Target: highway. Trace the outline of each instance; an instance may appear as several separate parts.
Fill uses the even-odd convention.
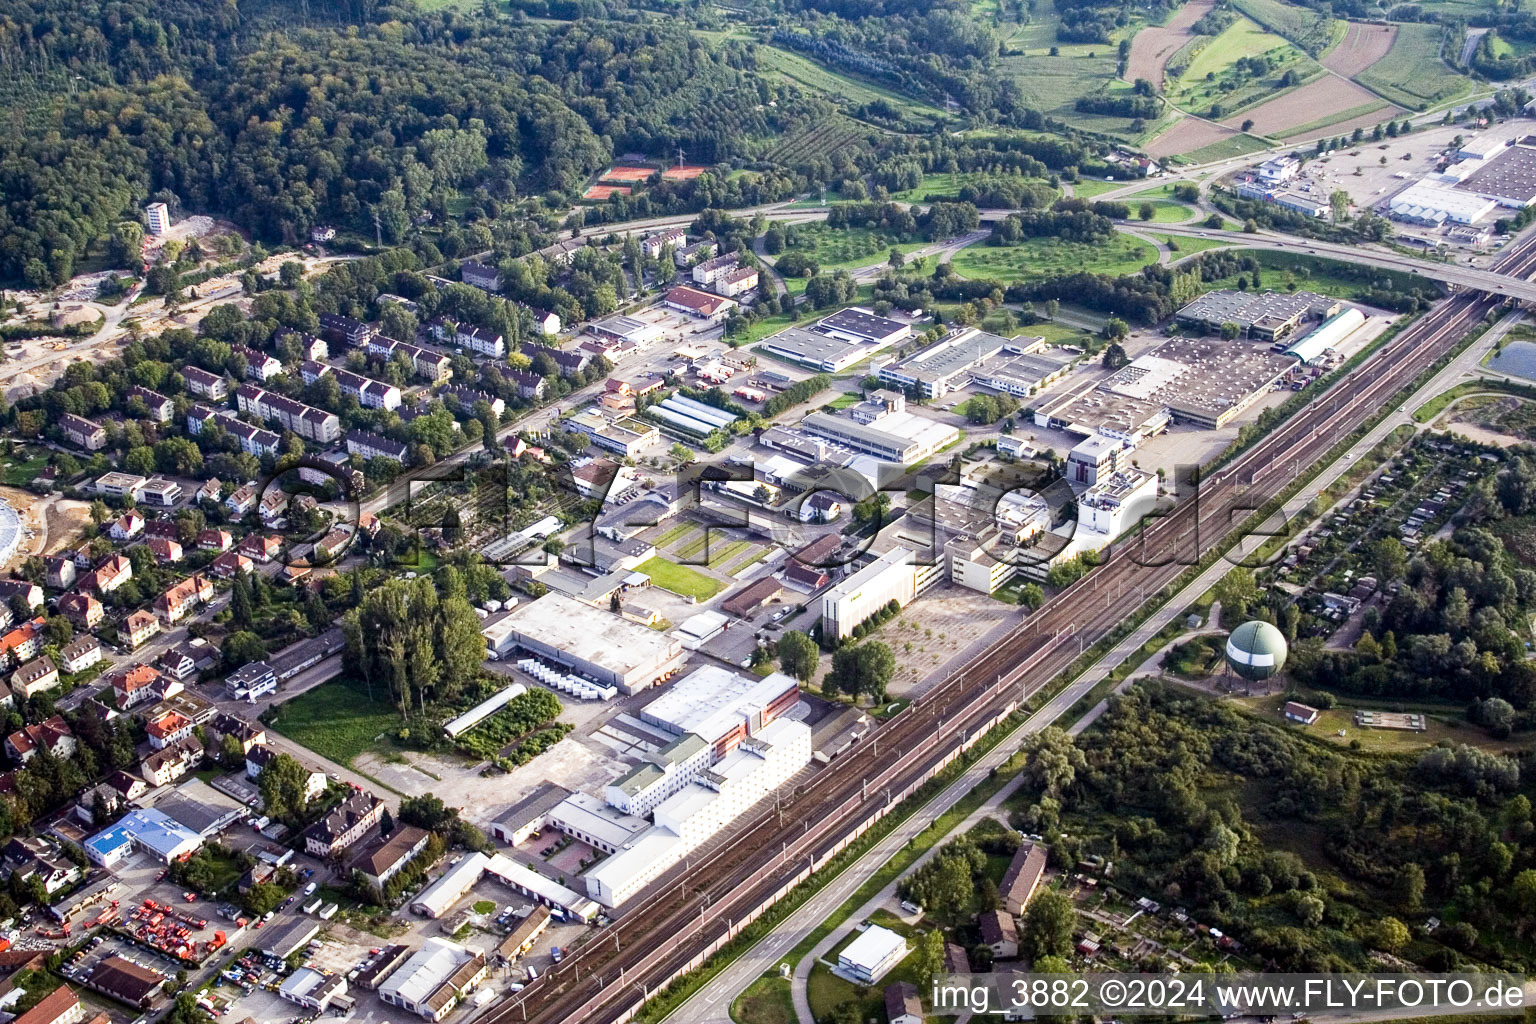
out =
[[[885,724],[866,741],[771,808],[764,808],[715,848],[700,852],[646,889],[598,939],[574,951],[565,962],[482,1018],[489,1021],[615,1021],[704,955],[816,863],[823,861],[876,813],[893,804],[1030,693],[1044,686],[1090,645],[1120,624],[1148,595],[1173,582],[1190,562],[1231,536],[1248,511],[1280,493],[1293,477],[1284,468],[1310,464],[1391,399],[1424,366],[1445,353],[1498,302],[1483,295],[1459,295],[1418,320],[1327,392],[1204,482],[1197,500],[1184,501],[1101,567],[1061,592],[1011,634]],[[1536,266],[1536,238],[1511,245],[1496,263],[1496,270],[1523,280]]]
[[[1222,240],[1241,247],[1311,254],[1363,265],[1403,271],[1464,288],[1472,288],[1529,301],[1536,301],[1536,283],[1510,277],[1491,268],[1483,269],[1425,260],[1387,250],[1369,249],[1307,239],[1266,231],[1251,233],[1177,224],[1145,224],[1128,220],[1125,227],[1154,229],[1160,233]],[[745,219],[760,214],[772,220],[788,223],[807,223],[826,219],[827,210],[782,204],[740,211]],[[684,215],[605,226],[605,233],[624,235],[648,232],[663,227],[689,226],[697,216]],[[1005,209],[986,209],[978,211],[984,223],[997,220],[1017,211]],[[950,243],[931,247],[933,251],[953,251],[960,246]],[[884,266],[864,269],[864,276],[877,276]],[[1141,188],[1151,187],[1144,181],[1134,183]]]

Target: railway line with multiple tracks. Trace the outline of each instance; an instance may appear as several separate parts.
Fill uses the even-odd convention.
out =
[[[656,991],[834,851],[882,808],[887,808],[1063,670],[1213,546],[1227,544],[1252,512],[1283,492],[1301,467],[1310,466],[1367,420],[1426,367],[1450,351],[1502,299],[1479,293],[1457,294],[1411,324],[1267,436],[1202,481],[1195,496],[1148,524],[1133,544],[1113,551],[1107,561],[1058,594],[1019,625],[831,764],[816,770],[787,796],[756,808],[725,837],[676,866],[626,905],[617,919],[531,985],[480,1017],[481,1024],[608,1022],[622,1019]],[[1492,269],[1526,280],[1536,271],[1536,235],[1511,244]]]

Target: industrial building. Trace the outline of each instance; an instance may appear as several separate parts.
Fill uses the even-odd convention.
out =
[[[449,941],[432,937],[378,988],[378,995],[385,1003],[405,1009],[431,1021],[438,1021],[447,1015],[459,1000],[483,980],[488,970],[485,957]]]
[[[970,381],[970,371],[1005,350],[1011,343],[1006,339],[971,328],[965,328],[906,359],[880,367],[878,377],[884,384],[926,398],[937,398],[965,386]]]
[[[1134,468],[1127,467],[1116,471],[1101,479],[1078,498],[1078,529],[1112,538],[1117,537],[1155,507],[1158,490],[1157,477]]]
[[[1388,204],[1389,215],[1392,219],[1421,226],[1437,227],[1447,223],[1469,225],[1485,217],[1498,207],[1496,202],[1483,196],[1421,180],[1412,184],[1391,198]]]
[[[1536,199],[1536,136],[1524,136],[1513,141],[1511,145],[1496,149],[1479,161],[1468,161],[1475,169],[1451,187],[1457,190],[1495,201],[1500,206],[1517,209],[1531,205]]]
[[[1366,318],[1358,309],[1348,308],[1330,318],[1317,328],[1285,349],[1285,354],[1299,359],[1305,363],[1311,364],[1330,350],[1335,349],[1364,325]]]
[[[824,412],[813,412],[798,423],[799,429],[832,441],[849,449],[905,466],[923,460],[959,440],[957,427],[905,411],[903,395],[893,392],[876,392],[891,398],[884,400],[877,398],[862,403],[845,416]]]
[[[477,883],[484,873],[489,860],[484,853],[474,852],[464,856],[435,881],[420,892],[410,905],[411,912],[430,918],[437,918],[443,915]]]
[[[735,414],[679,394],[674,394],[647,409],[646,413],[672,428],[697,437],[705,437],[717,431],[727,430],[738,419]]]
[[[1115,471],[1133,448],[1127,441],[1094,433],[1069,451],[1066,468],[1066,479],[1073,484],[1092,486],[1104,475]]]
[[[587,435],[594,445],[617,453],[624,457],[635,457],[660,441],[660,433],[654,425],[629,416],[613,419],[606,416],[595,406],[591,406],[562,421],[561,426]]]
[[[896,547],[882,554],[869,564],[827,590],[820,600],[823,635],[841,639],[852,635],[854,628],[878,612],[893,600],[903,607],[913,600],[917,591],[917,576],[913,550],[903,547]]]
[[[1151,353],[1141,356],[1105,379],[1043,405],[1035,410],[1035,421],[1039,426],[1133,442],[1161,431],[1174,419],[1208,429],[1222,428],[1256,400],[1296,364],[1294,359],[1261,346],[1204,338],[1172,338]],[[1331,317],[1339,304],[1326,300]]]
[[[724,757],[743,739],[756,733],[797,703],[800,698],[797,681],[777,671],[763,678],[741,674],[719,666],[706,665],[680,679],[640,710],[638,718],[677,737],[698,736],[713,750],[713,759]]]
[[[135,851],[142,851],[167,864],[193,853],[204,845],[202,837],[163,812],[153,809],[142,809],[132,811],[110,827],[90,837],[83,845],[90,861],[102,867],[113,868]]]
[[[1025,353],[1009,358],[989,361],[972,373],[972,383],[1022,399],[1029,397],[1056,380],[1064,376],[1071,370],[1072,364],[1070,360],[1040,353]]]
[[[641,764],[636,766],[605,787],[605,798],[608,804],[626,815],[638,817],[652,813],[658,805],[685,787],[714,762],[714,748],[702,737],[693,733],[686,733],[653,753]],[[601,840],[603,835],[602,830],[588,829]],[[622,846],[623,842],[605,844],[615,847]]]
[[[1338,300],[1307,291],[1253,293],[1235,290],[1218,290],[1206,293],[1183,307],[1174,316],[1179,323],[1215,334],[1227,323],[1236,324],[1244,335],[1258,340],[1273,341],[1290,333],[1306,321],[1326,319],[1339,311],[1341,304]]]
[[[324,974],[310,967],[302,967],[287,978],[277,991],[280,998],[305,1008],[319,1012],[325,1010],[332,1005],[344,1006],[347,999],[347,977],[342,974]]]
[[[811,760],[810,729],[802,723],[780,718],[745,740],[720,761],[656,807],[653,814],[654,824],[628,841],[625,846],[589,870],[585,876],[589,897],[605,906],[616,908],[805,767]]]
[[[670,677],[680,668],[685,655],[680,642],[613,613],[563,595],[551,593],[521,606],[497,626],[504,626],[505,634],[499,634],[493,653],[502,657],[518,646],[552,663],[570,667],[573,671],[592,680],[617,687],[622,692],[629,695]]]
[[[596,336],[623,343],[631,343],[637,346],[647,345],[664,335],[664,328],[660,325],[622,315],[615,315],[596,322],[588,326],[587,330]]]
[[[912,336],[909,325],[878,316],[870,311],[854,306],[833,314],[806,328],[789,328],[760,342],[757,349],[784,359],[823,372],[838,372],[873,354]]]

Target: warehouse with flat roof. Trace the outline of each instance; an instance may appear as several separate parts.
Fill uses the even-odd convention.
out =
[[[686,654],[677,640],[604,609],[554,592],[520,606],[499,624],[495,653],[501,657],[518,647],[597,682],[617,687],[622,692],[629,695],[671,676],[680,668]]]
[[[1215,334],[1227,323],[1236,324],[1244,335],[1261,340],[1272,341],[1292,332],[1307,320],[1320,320],[1334,315],[1342,306],[1338,300],[1307,291],[1289,292],[1253,292],[1226,289],[1209,292],[1185,305],[1175,315],[1178,322]]]
[[[1528,144],[1534,140],[1527,136],[1481,160],[1478,169],[1453,186],[1456,190],[1487,198],[1509,208],[1522,208],[1536,202],[1536,146]]]
[[[887,413],[867,423],[859,422],[848,416],[817,412],[808,415],[799,424],[800,429],[838,443],[856,451],[905,466],[929,457],[959,439],[959,430],[954,426],[905,411]]]
[[[723,757],[744,738],[758,732],[800,700],[798,684],[793,678],[777,671],[763,678],[744,675],[717,665],[705,665],[679,680],[639,711],[641,720],[676,736],[696,735],[715,748],[715,759]]]
[[[1001,352],[1010,344],[1008,340],[998,336],[968,328],[953,333],[943,340],[907,358],[881,367],[878,373],[879,379],[887,385],[928,398],[940,397],[969,383],[971,370]]]

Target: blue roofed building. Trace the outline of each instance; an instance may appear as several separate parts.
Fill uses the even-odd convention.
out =
[[[204,842],[200,835],[164,813],[153,808],[133,811],[108,828],[87,839],[84,845],[88,858],[100,867],[113,868],[125,860],[136,851],[143,851],[166,863],[195,852]]]

